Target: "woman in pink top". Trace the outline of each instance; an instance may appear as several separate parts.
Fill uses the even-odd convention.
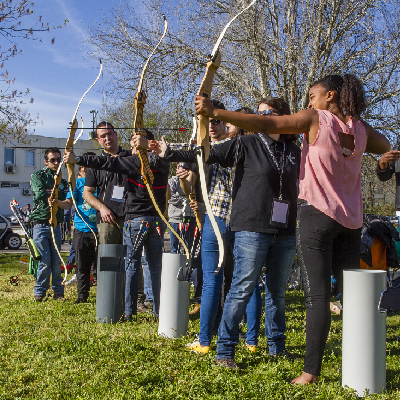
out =
[[[323,354],[330,327],[330,279],[332,272],[336,275],[340,291],[343,269],[359,268],[360,250],[360,228],[362,224],[361,169],[362,156],[364,152],[382,154],[390,150],[390,143],[385,137],[359,118],[366,107],[366,102],[363,87],[359,80],[353,75],[329,75],[313,84],[309,92],[309,109],[290,115],[270,117],[244,114],[223,110],[215,109],[207,99],[200,96],[196,97],[195,104],[197,113],[233,124],[250,131],[271,134],[299,134],[304,133],[301,166],[299,198],[305,201],[299,209],[300,221],[300,250],[298,255],[305,262],[303,272],[307,310],[306,317],[306,352],[303,373],[291,382],[299,384],[316,383],[320,374]]]

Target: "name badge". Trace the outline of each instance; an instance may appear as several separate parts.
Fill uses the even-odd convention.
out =
[[[270,224],[274,226],[285,228],[287,227],[288,221],[289,208],[290,202],[288,201],[277,199],[273,199],[273,204]]]
[[[122,186],[114,186],[113,188],[112,197],[111,195],[111,200],[118,202],[122,202],[123,201],[124,191],[124,187]]]

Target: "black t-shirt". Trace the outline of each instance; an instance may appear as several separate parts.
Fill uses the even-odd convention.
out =
[[[117,218],[124,216],[124,206],[123,202],[111,200],[114,188],[114,186],[121,186],[125,188],[126,184],[126,176],[120,173],[111,172],[102,170],[97,170],[89,168],[86,174],[85,181],[85,186],[89,187],[93,187],[97,189],[97,198],[111,210]],[[107,159],[111,156],[104,152],[98,157],[103,157]],[[100,212],[97,211],[97,223],[100,223]],[[119,154],[123,152],[123,151],[120,147],[118,153]]]
[[[230,223],[232,231],[246,231],[295,235],[297,209],[298,179],[300,171],[301,150],[294,142],[285,140],[283,134],[277,142],[267,135],[262,134],[279,165],[281,164],[283,149],[285,143],[285,161],[283,173],[282,199],[290,202],[289,209],[288,224],[286,228],[270,225],[273,201],[279,197],[280,181],[280,175],[266,146],[258,134],[247,135],[213,146],[210,150],[210,154],[207,164],[218,163],[223,167],[232,167],[236,164],[236,168],[232,191],[232,205]],[[180,152],[167,150],[165,157],[168,161],[176,161],[193,162],[196,158],[195,151]]]
[[[125,182],[124,207],[126,220],[130,220],[138,217],[147,216],[158,216],[158,213],[153,203],[146,187],[143,181],[141,171],[141,162],[138,155],[132,155],[130,151],[120,153],[118,157],[86,156],[82,156],[78,164],[99,170],[108,171],[120,174],[124,174]],[[148,151],[149,165],[152,170],[154,178],[152,187],[155,200],[162,213],[166,208],[166,197],[168,181],[169,163],[158,157],[152,153]]]

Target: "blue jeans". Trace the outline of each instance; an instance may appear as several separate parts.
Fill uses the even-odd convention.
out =
[[[33,229],[33,240],[42,257],[38,264],[37,277],[36,284],[34,288],[34,294],[45,297],[50,285],[50,273],[52,276],[52,288],[55,295],[64,295],[64,286],[62,285],[61,262],[53,242],[50,226],[43,224],[36,224]],[[58,224],[54,230],[55,240],[59,250],[61,247],[61,234],[60,225]]]
[[[268,254],[265,264],[266,268],[265,277],[265,334],[268,340],[269,352],[270,355],[275,355],[285,350],[286,335],[285,310],[285,293],[287,289],[287,283],[294,260],[296,252],[296,245],[295,236],[287,235],[278,235],[274,239],[270,248]],[[247,306],[247,338],[246,342],[251,345],[257,345],[260,325],[261,311],[262,306],[259,286],[257,285],[255,290]]]
[[[138,217],[132,220],[125,222],[123,236],[124,244],[127,245],[127,256],[125,261],[126,277],[125,300],[125,315],[137,315],[138,279],[141,263],[143,245],[144,246],[150,273],[151,284],[153,293],[153,312],[158,315],[160,300],[161,270],[162,264],[162,240],[156,228],[164,225],[160,217],[146,216],[148,217]],[[148,230],[136,251],[133,251],[136,237],[140,230],[140,227],[143,221],[147,221],[149,225]]]
[[[170,229],[169,235],[170,233],[170,252],[176,254],[178,250],[179,241],[177,237],[173,234],[171,230]],[[170,221],[170,224],[175,231],[176,232],[179,234],[179,224],[177,223],[171,223]]]
[[[282,239],[287,240],[288,236],[275,236],[274,234],[240,231],[242,232],[235,232],[235,238],[233,254],[235,263],[231,288],[227,296],[224,307],[222,319],[219,329],[218,336],[217,359],[233,359],[235,354],[235,348],[239,340],[239,325],[248,304],[257,286],[262,269],[267,259],[268,254],[275,244],[275,240]],[[253,307],[255,315],[257,307]],[[250,319],[250,326],[254,325]],[[283,252],[283,246],[280,251]],[[254,337],[249,340],[255,340]]]
[[[209,346],[211,341],[214,322],[217,314],[221,289],[223,281],[223,267],[216,276],[214,273],[218,266],[219,251],[217,239],[209,218],[207,214],[203,227],[202,234],[201,252],[203,275],[203,287],[201,299],[200,318],[200,328],[199,339],[201,345]],[[216,217],[219,229],[224,240],[224,245],[228,247],[231,237],[231,231],[222,220]]]
[[[147,260],[146,254],[145,250],[141,258],[141,262],[143,274],[143,281],[144,293],[146,297],[146,301],[153,301],[153,296],[152,287],[151,276]]]

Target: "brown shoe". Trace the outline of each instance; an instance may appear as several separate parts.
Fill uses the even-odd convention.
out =
[[[199,314],[200,314],[200,305],[201,307],[200,303],[196,303],[192,311],[189,312],[190,317],[191,316],[195,316]]]
[[[35,295],[34,298],[35,301],[38,302],[42,302],[44,298],[44,297],[39,295]]]
[[[150,309],[143,304],[142,303],[138,303],[137,308],[137,313],[145,313],[150,314],[152,312],[151,309]]]
[[[53,297],[54,300],[65,300],[64,295],[60,294],[54,294]]]
[[[215,359],[215,366],[219,366],[233,370],[240,371],[240,368],[233,359]]]

